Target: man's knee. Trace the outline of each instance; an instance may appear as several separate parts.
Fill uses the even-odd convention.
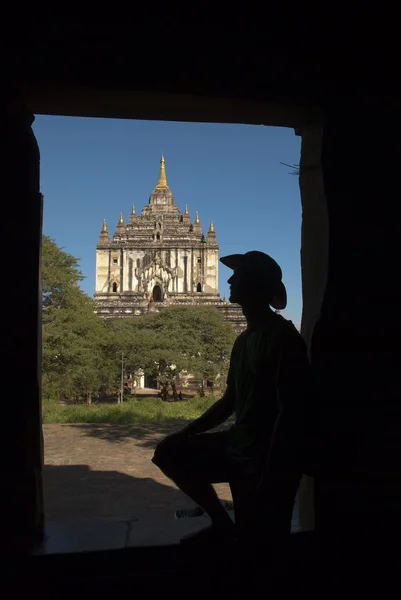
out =
[[[167,437],[156,447],[152,462],[162,470],[166,474],[173,472],[179,463],[180,456],[182,456],[182,443],[176,439]]]

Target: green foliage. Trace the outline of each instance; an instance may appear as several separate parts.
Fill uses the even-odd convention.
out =
[[[224,384],[227,376],[231,351],[236,335],[231,325],[225,321],[220,313],[215,308],[187,307],[182,315],[181,330],[182,337],[188,340],[187,352],[190,358],[189,370],[201,381],[208,380],[214,385],[218,380]],[[180,319],[179,313],[183,310],[178,308],[177,315]]]
[[[60,249],[54,241],[44,235],[42,247],[42,330],[43,348],[42,353],[43,399],[60,399],[78,400],[85,396],[89,404],[92,396],[104,392],[117,395],[121,378],[121,358],[124,353],[124,373],[134,375],[140,368],[158,381],[166,399],[169,386],[175,398],[177,383],[182,373],[191,373],[198,381],[225,382],[231,349],[236,336],[232,328],[214,307],[169,307],[159,313],[153,313],[141,318],[118,319],[105,323],[95,314],[93,301],[78,288],[77,282],[83,279],[77,259]]]
[[[72,288],[77,282],[83,280],[84,278],[78,266],[79,262],[78,259],[67,253],[57,246],[54,240],[47,236],[42,236],[42,306],[44,311],[54,308],[59,308],[64,306],[66,292]]]
[[[139,369],[144,368],[145,364],[144,359],[147,339],[145,333],[140,326],[139,320],[135,319],[115,319],[107,323],[107,334],[104,345],[104,355],[109,377],[109,389],[117,389],[119,385],[121,374],[121,364],[122,354],[124,354],[124,365],[126,374],[133,374]]]
[[[117,320],[110,323],[109,328],[112,341],[110,345],[110,357],[115,356],[120,357],[123,351],[128,369],[132,372],[136,369],[141,368],[158,381],[162,389],[166,390],[171,385],[174,396],[176,392],[176,382],[181,372],[192,373],[200,381],[209,380],[213,383],[219,379],[225,383],[231,350],[236,335],[232,328],[214,307],[176,307],[172,306],[158,313],[130,321],[126,320]]]
[[[63,395],[70,397],[90,394],[99,389],[102,381],[102,368],[104,361],[102,342],[106,329],[102,321],[93,311],[94,307],[91,299],[75,286],[76,281],[82,279],[75,259],[58,248],[54,241],[44,236],[42,250],[42,349],[43,397],[55,397],[59,398]]]

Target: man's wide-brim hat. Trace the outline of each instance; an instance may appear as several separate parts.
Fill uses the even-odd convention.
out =
[[[277,310],[283,310],[287,304],[287,296],[286,289],[282,281],[282,272],[280,267],[274,259],[265,253],[258,251],[251,251],[244,254],[235,254],[223,257],[220,260],[222,264],[234,270],[240,268],[245,269],[248,274],[252,277],[267,284],[271,290],[272,296],[269,301],[270,305]]]

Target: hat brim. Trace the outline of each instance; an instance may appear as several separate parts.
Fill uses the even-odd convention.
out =
[[[277,310],[283,310],[286,308],[287,304],[287,296],[286,289],[282,281],[279,282],[278,288],[272,301],[270,302],[271,306]]]
[[[244,255],[242,254],[232,254],[234,255],[230,255],[223,257],[221,257],[220,260],[221,263],[229,268],[233,269],[243,264],[244,264]]]
[[[284,310],[287,305],[287,294],[286,289],[282,281],[280,281],[277,287],[274,298],[270,301],[270,305],[277,310]],[[234,269],[242,265],[246,264],[246,260],[244,254],[234,254],[219,258],[221,263],[229,268]]]

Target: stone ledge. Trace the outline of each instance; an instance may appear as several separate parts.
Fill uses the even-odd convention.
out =
[[[46,526],[46,539],[32,554],[37,556],[83,552],[114,550],[135,547],[146,547],[179,545],[181,537],[199,530],[208,525],[209,521],[206,517],[198,517],[168,521],[164,519],[152,520],[131,520],[127,521],[115,520],[91,520],[56,522],[48,522]]]
[[[209,519],[204,516],[188,518],[167,520],[163,518],[148,520],[119,520],[115,519],[101,520],[83,520],[59,522],[48,522],[46,526],[46,537],[44,542],[31,553],[35,556],[113,550],[128,548],[136,548],[171,546],[179,546],[182,537],[200,530],[210,523]],[[298,514],[298,506],[296,502],[294,510],[291,533],[300,533]],[[233,519],[234,515],[230,513]]]

